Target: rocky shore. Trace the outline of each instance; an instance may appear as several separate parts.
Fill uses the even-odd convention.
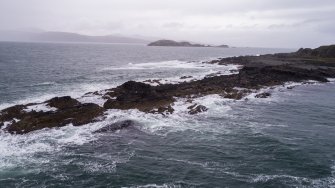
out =
[[[278,86],[290,81],[297,82],[304,82],[310,80],[314,80],[320,82],[328,82],[327,78],[335,78],[335,45],[330,46],[325,46],[315,49],[301,49],[293,53],[256,56],[249,56],[225,58],[203,63],[216,63],[221,65],[232,64],[236,64],[244,66],[240,69],[238,74],[225,75],[209,77],[199,80],[174,84],[161,84],[157,86],[152,86],[141,82],[129,81],[117,87],[104,91],[102,95],[98,92],[90,93],[93,95],[98,95],[106,100],[103,107],[92,103],[82,103],[68,96],[54,98],[41,103],[35,103],[13,106],[0,111],[0,127],[2,131],[14,134],[23,134],[46,128],[61,127],[70,124],[77,126],[83,125],[91,122],[100,121],[104,118],[104,113],[109,109],[120,109],[122,110],[133,109],[148,113],[155,113],[166,115],[174,113],[173,104],[177,98],[186,98],[190,101],[189,114],[193,114],[200,113],[207,110],[207,107],[192,103],[192,99],[198,97],[213,94],[217,94],[223,97],[238,100],[253,92],[265,87]],[[112,131],[132,126],[132,122],[125,122],[109,126],[99,132]],[[271,95],[268,93],[262,93],[254,96],[258,98],[265,98]]]

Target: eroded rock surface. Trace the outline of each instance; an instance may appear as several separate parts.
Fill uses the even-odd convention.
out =
[[[83,104],[76,100],[69,97],[57,97],[45,102],[51,106],[58,109],[55,111],[40,111],[38,112],[33,110],[31,111],[27,111],[23,110],[29,105],[21,105],[8,108],[1,111],[0,121],[11,121],[9,126],[4,129],[10,133],[22,134],[41,129],[46,128],[61,127],[70,124],[77,126],[83,125],[91,122],[95,121],[98,117],[103,115],[104,109],[96,104],[91,103],[87,103]],[[12,121],[13,119],[17,119],[19,121]]]
[[[149,112],[155,109],[163,109],[168,108],[169,105],[175,101],[175,100],[171,95],[167,95],[163,92],[156,89],[158,87],[151,86],[147,84],[142,83],[133,81],[129,81],[112,90],[106,94],[109,98],[104,105],[104,108],[109,109],[120,109],[124,110],[131,109],[137,109],[144,112]]]

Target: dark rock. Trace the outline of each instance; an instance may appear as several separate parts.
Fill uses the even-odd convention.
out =
[[[171,105],[166,106],[168,107],[159,107],[157,111],[157,113],[162,113],[160,114],[166,113],[171,114],[175,111],[174,110],[171,106]]]
[[[234,90],[228,93],[223,94],[223,95],[225,98],[239,100],[243,98],[243,97],[248,93],[243,90],[241,91]]]
[[[5,130],[10,133],[22,134],[41,129],[46,128],[61,127],[71,123],[75,126],[80,126],[92,122],[96,121],[96,118],[103,115],[104,109],[97,105],[92,103],[88,103],[82,104],[76,100],[69,97],[60,97],[45,101],[52,107],[58,108],[58,111],[39,112],[33,111],[27,112],[23,110],[23,109],[32,104],[15,106],[5,109],[0,112],[0,123],[2,124],[6,121],[12,121],[11,125],[8,126]],[[12,122],[14,118],[20,120],[16,122]]]
[[[288,86],[287,89],[292,89],[296,86]]]
[[[197,105],[198,104],[194,104],[188,107],[186,108],[189,109],[194,109]]]
[[[186,79],[194,77],[192,76],[184,76],[180,77],[180,79]]]
[[[208,109],[208,108],[202,105],[195,105],[197,104],[193,105],[187,108],[191,110],[188,112],[188,113],[192,115],[207,111]]]
[[[69,96],[66,96],[62,97],[56,97],[51,99],[45,102],[49,105],[48,106],[57,108],[58,109],[64,109],[73,107],[80,104],[80,102],[75,99],[74,99]]]
[[[255,98],[267,98],[271,96],[271,93],[265,92],[263,93],[262,93],[255,95]]]
[[[327,46],[321,46],[315,49],[306,48],[302,48],[298,50],[298,51],[293,54],[295,55],[305,57],[313,57],[330,58],[335,58],[335,45],[331,45]]]
[[[120,130],[125,129],[139,125],[138,124],[138,123],[134,121],[130,120],[126,120],[124,121],[120,121],[107,126],[100,129],[94,132],[94,133],[98,133],[113,132]]]
[[[26,113],[26,112],[22,110],[26,107],[23,105],[16,105],[2,110],[1,112],[0,110],[0,128],[2,124],[3,126],[3,122],[10,121],[11,121],[15,118],[17,119],[21,119]]]
[[[113,94],[117,99],[110,99],[105,102],[104,107],[108,109],[124,109],[122,110],[131,109],[137,109],[141,111],[148,112],[152,111],[153,109],[163,107],[161,108],[168,107],[174,100],[172,96],[168,96],[163,93],[157,91],[154,87],[147,84],[142,83],[133,81],[129,81],[114,89],[115,90]]]

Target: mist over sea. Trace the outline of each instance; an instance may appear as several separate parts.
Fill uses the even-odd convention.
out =
[[[41,130],[22,135],[12,135],[0,132],[0,187],[233,187],[335,187],[335,83],[331,83],[301,85],[297,83],[286,83],[297,87],[287,90],[285,86],[279,86],[271,90],[272,97],[264,99],[257,99],[251,96],[246,100],[232,100],[213,95],[197,98],[196,102],[208,107],[209,111],[192,116],[187,113],[184,99],[178,99],[174,105],[176,112],[168,117],[157,114],[147,114],[134,110],[109,110],[104,121],[89,124],[79,127],[68,126],[56,129]],[[36,102],[41,102],[52,97],[69,95],[81,101],[101,103],[98,99],[81,97],[86,93],[115,87],[129,80],[142,81],[150,79],[161,79],[168,83],[178,81],[181,76],[192,76],[199,78],[218,72],[223,74],[235,67],[206,64],[201,62],[223,57],[263,54],[295,51],[289,49],[239,48],[148,47],[143,45],[122,44],[24,43],[0,42],[0,109],[17,104]],[[112,133],[92,133],[100,128],[115,122],[129,119],[138,122],[136,127]]]

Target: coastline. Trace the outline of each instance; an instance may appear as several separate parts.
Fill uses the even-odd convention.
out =
[[[174,84],[162,84],[158,81],[155,81],[156,87],[142,82],[129,81],[117,87],[99,92],[88,93],[82,96],[93,95],[104,99],[103,105],[99,106],[98,104],[81,102],[82,101],[68,97],[57,97],[41,103],[35,103],[13,106],[0,111],[0,128],[5,132],[13,134],[24,134],[29,132],[46,128],[61,127],[70,124],[77,126],[83,125],[89,123],[103,120],[105,112],[110,109],[119,109],[123,110],[134,109],[147,113],[152,113],[161,114],[164,116],[175,113],[172,104],[176,102],[176,98],[185,98],[188,102],[188,113],[193,114],[200,113],[208,110],[207,107],[193,102],[193,99],[209,95],[218,95],[224,98],[239,100],[252,93],[259,91],[265,87],[273,87],[290,82],[306,83],[310,80],[314,80],[320,82],[327,82],[329,78],[335,78],[334,59],[328,57],[306,56],[303,54],[298,54],[299,51],[294,53],[254,56],[247,56],[224,58],[203,63],[226,65],[234,65],[241,66],[238,72],[233,72],[227,75],[211,75],[199,80],[189,80]],[[259,98],[263,98],[270,97],[270,93],[264,92],[253,96]],[[128,126],[116,126],[122,129]]]

